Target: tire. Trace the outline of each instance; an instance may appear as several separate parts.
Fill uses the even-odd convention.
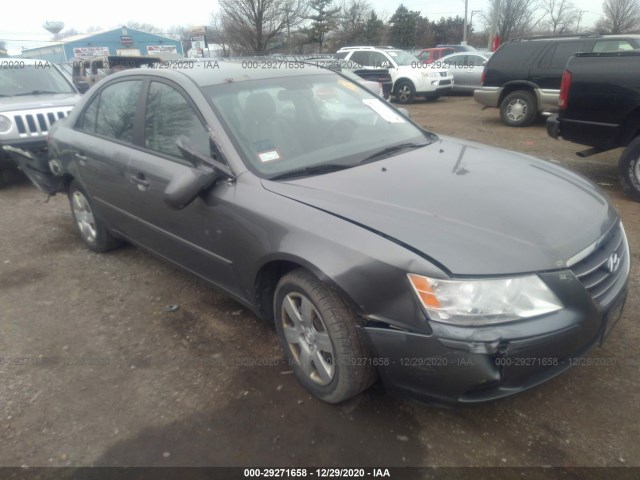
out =
[[[87,247],[92,250],[99,253],[103,253],[118,247],[124,242],[111,234],[95,213],[95,210],[89,197],[76,181],[72,181],[68,191],[68,197],[75,226],[82,240]]]
[[[621,182],[625,191],[637,201],[640,201],[640,136],[629,143],[621,155],[618,166],[619,173]]]
[[[287,358],[299,382],[316,397],[328,403],[340,403],[362,392],[374,382],[376,375],[374,368],[367,361],[369,356],[362,337],[363,333],[356,326],[357,318],[340,296],[305,269],[297,269],[283,276],[276,288],[274,302],[276,328],[280,342]]]
[[[415,96],[415,88],[412,82],[408,80],[400,80],[396,86],[394,93],[395,98],[397,103],[403,104],[407,104],[412,102]]]
[[[534,96],[531,92],[524,90],[519,90],[511,93],[506,96],[501,103],[500,110],[502,122],[509,126],[516,127],[524,127],[530,125],[535,119],[537,115],[537,103]]]

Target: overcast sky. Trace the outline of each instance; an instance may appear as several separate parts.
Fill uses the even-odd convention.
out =
[[[5,9],[0,17],[0,39],[9,41],[10,53],[19,53],[15,49],[22,45],[31,46],[51,39],[51,35],[41,25],[46,21],[64,21],[66,30],[72,28],[82,32],[91,27],[116,28],[132,21],[152,24],[165,29],[173,25],[200,25],[208,23],[210,12],[217,10],[217,0],[191,0],[182,4],[155,4],[132,2],[128,0],[111,0],[105,3],[99,3],[92,6],[88,3],[83,3],[84,7],[72,7],[65,3],[46,0],[32,0],[12,11]],[[433,19],[464,14],[464,0],[392,0],[368,0],[378,13],[383,13],[390,16],[401,2],[411,10],[420,11],[423,16]],[[575,2],[584,12],[581,25],[587,27],[593,25],[601,14],[602,0],[581,0]],[[473,10],[487,10],[488,0],[468,0],[469,18]],[[478,22],[479,14],[475,13],[474,22]],[[173,5],[172,9],[163,5]],[[12,5],[20,5],[19,1]],[[341,0],[335,2],[340,4]]]

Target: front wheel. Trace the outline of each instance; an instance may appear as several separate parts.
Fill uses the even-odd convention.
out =
[[[624,188],[635,200],[640,201],[640,136],[634,139],[625,149],[621,155],[618,167],[620,178]]]
[[[286,274],[279,282],[275,293],[274,308],[277,333],[282,346],[297,378],[304,387],[319,399],[329,403],[339,403],[345,401],[361,392],[371,385],[375,379],[375,371],[370,362],[362,337],[362,333],[356,326],[356,317],[340,296],[306,270],[299,269]]]
[[[410,81],[406,80],[402,80],[398,82],[395,91],[395,98],[398,103],[403,104],[411,103],[415,96],[415,87]]]
[[[536,100],[531,92],[524,90],[520,90],[508,94],[503,100],[500,107],[501,119],[506,125],[514,127],[522,127],[530,125],[535,119],[537,114],[537,109]]]
[[[121,245],[122,241],[111,234],[101,220],[97,218],[89,197],[75,180],[70,185],[68,192],[68,196],[72,213],[76,228],[80,235],[82,240],[88,248],[96,252],[102,253],[113,249]]]

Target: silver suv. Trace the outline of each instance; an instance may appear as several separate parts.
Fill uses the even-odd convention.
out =
[[[389,47],[354,46],[341,48],[336,54],[338,58],[347,60],[369,68],[387,68],[393,80],[392,93],[398,103],[404,104],[412,102],[415,96],[423,96],[428,99],[435,99],[450,92],[453,86],[453,77],[447,69],[435,64],[425,64],[416,57],[402,50]]]
[[[46,137],[51,126],[56,121],[66,117],[80,98],[78,91],[64,73],[55,65],[44,60],[3,58],[0,62],[0,185],[4,176],[2,171],[17,167],[38,169],[46,166],[46,152],[47,148]]]

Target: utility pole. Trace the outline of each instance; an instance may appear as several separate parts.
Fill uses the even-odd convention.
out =
[[[500,7],[501,0],[495,0],[494,8],[490,30],[490,34],[488,43],[488,47],[489,51],[492,51],[493,43],[495,36],[499,17]]]
[[[464,0],[465,6],[464,22],[463,29],[463,39],[461,44],[463,45],[467,45],[467,29],[468,31],[467,24],[468,4],[468,0]]]
[[[590,11],[584,10],[580,10],[578,16],[577,26],[576,29],[576,33],[579,33],[580,31],[580,24],[583,13],[586,13]]]

